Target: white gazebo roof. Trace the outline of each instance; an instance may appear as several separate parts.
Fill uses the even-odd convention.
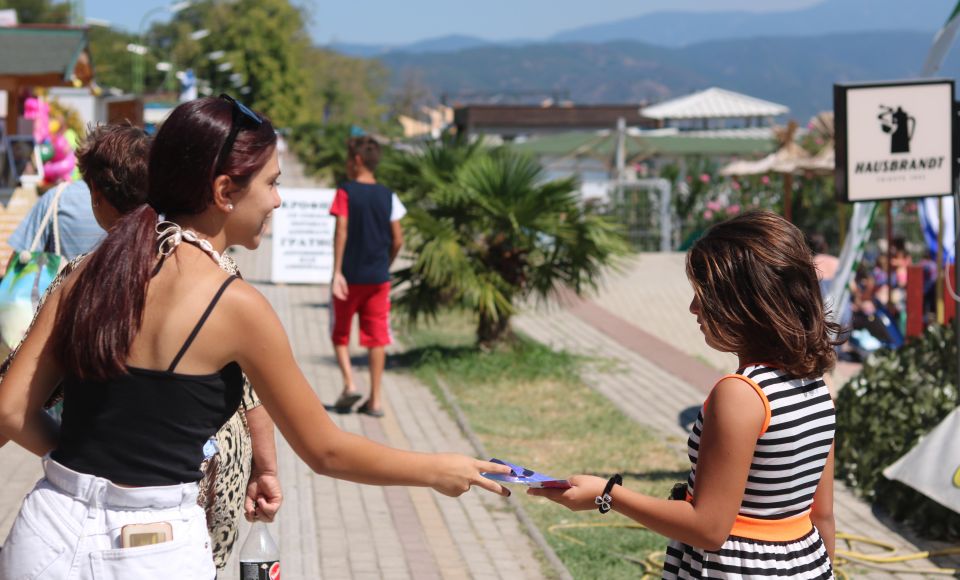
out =
[[[714,87],[702,91],[646,107],[640,111],[644,117],[656,119],[696,119],[762,117],[773,117],[788,113],[790,109],[783,105],[719,88]]]

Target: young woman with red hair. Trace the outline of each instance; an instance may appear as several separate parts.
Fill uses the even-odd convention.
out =
[[[0,432],[44,459],[45,476],[26,499],[0,556],[0,577],[93,579],[215,578],[203,511],[196,501],[203,445],[239,406],[245,372],[277,426],[299,456],[318,473],[367,484],[428,486],[453,497],[475,485],[506,495],[504,488],[480,475],[481,471],[504,473],[510,468],[455,454],[424,454],[395,450],[340,430],[333,424],[295,360],[282,324],[266,299],[250,285],[222,271],[218,255],[233,244],[256,249],[270,214],[279,204],[276,135],[269,121],[226,95],[183,103],[172,112],[153,140],[148,171],[147,204],[122,217],[102,243],[46,302],[0,387]],[[63,422],[59,428],[41,408],[54,389],[62,382],[64,390]],[[135,545],[127,532],[149,530],[150,545]]]

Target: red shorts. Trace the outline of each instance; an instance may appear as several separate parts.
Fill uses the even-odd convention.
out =
[[[348,296],[346,300],[340,300],[331,295],[332,304],[331,315],[331,335],[334,345],[348,345],[353,317],[358,312],[360,317],[360,345],[369,348],[391,345],[393,341],[389,323],[390,301],[390,282],[379,284],[356,284],[348,285]]]

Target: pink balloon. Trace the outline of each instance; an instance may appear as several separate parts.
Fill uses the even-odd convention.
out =
[[[50,108],[49,104],[35,97],[29,97],[24,104],[24,118],[34,120],[33,136],[36,142],[40,143],[44,141],[50,136],[49,125],[49,112]]]
[[[72,151],[68,141],[62,133],[59,133],[51,135],[51,143],[54,153],[50,161],[58,161],[63,159],[72,153]]]
[[[53,149],[54,153],[51,159],[43,165],[44,173],[44,181],[50,184],[69,179],[76,165],[76,157],[70,146],[68,141],[62,133],[51,135]]]

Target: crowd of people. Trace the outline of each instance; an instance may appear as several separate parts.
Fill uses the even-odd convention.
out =
[[[130,125],[95,128],[78,154],[87,193],[76,187],[74,206],[85,200],[106,237],[85,236],[68,268],[49,289],[23,342],[8,358],[0,387],[0,434],[43,459],[44,477],[26,498],[0,553],[1,578],[214,578],[235,541],[237,516],[270,521],[283,503],[274,442],[274,423],[297,455],[317,473],[365,484],[425,486],[455,497],[474,487],[507,496],[510,491],[482,474],[510,474],[510,467],[457,454],[426,454],[392,449],[337,428],[300,370],[283,327],[268,301],[242,278],[225,251],[234,245],[257,249],[272,211],[279,206],[277,136],[269,120],[226,95],[189,101],[176,108],[152,139]],[[838,326],[827,321],[814,256],[797,227],[770,212],[749,212],[711,227],[687,254],[687,275],[695,294],[690,308],[709,347],[738,355],[739,367],[713,386],[688,439],[691,472],[667,500],[628,490],[620,477],[572,476],[568,488],[529,491],[575,510],[617,511],[670,538],[663,574],[665,578],[788,576],[798,578],[832,578],[834,407],[822,377],[835,364]],[[402,245],[403,204],[374,178],[380,147],[369,137],[348,143],[348,181],[339,188],[332,210],[337,219],[331,338],[341,364],[344,391],[330,409],[348,413],[360,400],[346,351],[351,317],[360,315],[361,344],[370,349],[372,391],[357,411],[382,417],[379,380],[389,333],[389,267]],[[146,546],[131,542],[145,529],[153,536]],[[60,401],[62,422],[46,411]]]
[[[922,301],[910,315],[921,317],[923,327],[936,319],[936,288],[938,277],[938,268],[934,258],[925,254],[916,262],[904,237],[895,237],[889,242],[885,239],[880,239],[869,247],[850,284],[850,301],[843,309],[842,323],[850,338],[839,351],[840,358],[854,362],[861,362],[871,353],[882,347],[898,348],[904,344],[908,314],[907,295],[910,268],[917,265],[921,274],[912,284],[919,284]],[[822,236],[814,235],[810,240],[816,254],[818,271],[822,277],[821,284],[826,297],[831,287],[836,267],[836,258],[827,254]]]

